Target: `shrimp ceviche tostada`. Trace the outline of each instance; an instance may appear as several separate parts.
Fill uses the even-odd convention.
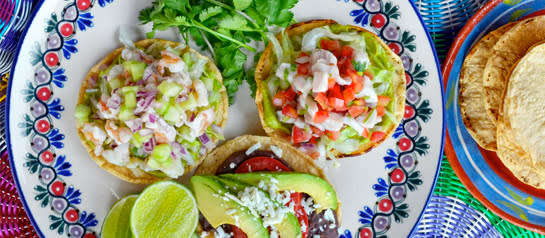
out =
[[[222,129],[227,119],[227,96],[222,81],[221,74],[212,61],[181,43],[155,39],[149,39],[134,43],[134,46],[117,49],[92,68],[82,84],[75,114],[77,121],[77,126],[81,141],[97,164],[107,171],[124,180],[134,183],[151,183],[158,180],[179,177],[199,164],[202,157],[210,150],[214,148],[217,141],[223,138]]]

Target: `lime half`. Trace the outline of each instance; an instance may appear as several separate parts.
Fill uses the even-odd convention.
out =
[[[185,187],[178,183],[170,181],[162,181],[151,185],[142,192],[136,201],[132,209],[130,216],[130,224],[133,235],[137,238],[142,238],[155,237],[153,238],[172,237],[187,238],[191,236],[195,230],[198,222],[198,211],[195,199],[190,191]]]
[[[103,223],[101,234],[101,238],[132,238],[132,233],[130,227],[129,219],[132,207],[139,195],[129,195],[117,201],[112,207],[106,217]]]

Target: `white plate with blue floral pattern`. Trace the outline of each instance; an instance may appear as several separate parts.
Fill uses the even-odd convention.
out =
[[[121,25],[138,25],[138,12],[152,3],[146,0],[49,0],[39,2],[18,50],[8,91],[8,116],[6,120],[11,165],[22,202],[38,234],[43,237],[99,237],[100,229],[105,215],[118,196],[141,191],[143,187],[126,183],[99,168],[87,154],[78,137],[73,113],[80,84],[89,69],[104,56],[120,45],[117,39],[117,31]],[[406,71],[407,97],[404,119],[392,138],[361,157],[341,160],[339,169],[328,163],[326,173],[335,188],[342,203],[342,225],[340,237],[406,237],[413,231],[433,190],[443,150],[444,124],[442,86],[439,67],[432,42],[416,9],[410,0],[401,1],[385,0],[300,0],[293,10],[298,21],[329,18],[342,23],[362,26],[380,36],[401,58]],[[238,92],[236,102],[230,109],[225,133],[228,139],[243,134],[263,134],[255,105],[246,86]],[[174,33],[169,39],[176,40]]]

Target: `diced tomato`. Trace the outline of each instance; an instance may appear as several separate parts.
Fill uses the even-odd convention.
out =
[[[282,109],[282,114],[289,117],[296,119],[298,116],[298,114],[296,108],[294,106],[287,104]]]
[[[366,102],[365,104],[365,99],[361,98],[357,98],[359,99],[355,99],[353,100],[351,105],[361,106],[365,106]]]
[[[338,139],[337,138],[340,136],[340,131],[326,131],[325,133],[328,137],[329,138],[334,141]]]
[[[233,238],[247,238],[247,235],[239,228],[233,225],[231,225],[231,229],[233,236]]]
[[[312,126],[310,126],[313,134],[313,136],[319,137],[325,132],[321,130],[316,127]]]
[[[336,40],[334,40],[322,39],[320,42],[321,48],[327,50],[331,51],[336,57],[340,56],[341,52],[341,45],[340,41]]]
[[[301,229],[302,237],[300,238],[306,238],[308,233],[309,225],[309,221],[307,213],[305,211],[301,201],[302,199],[302,193],[296,192],[294,192],[290,194],[290,196],[291,200],[285,205],[289,207],[289,203],[293,203],[293,207],[295,215],[297,218],[302,228],[304,227],[306,229]]]
[[[345,106],[344,100],[336,97],[330,97],[329,100],[329,105],[331,105],[335,110],[339,111],[343,111],[347,109]]]
[[[322,109],[327,110],[329,108],[328,99],[325,93],[318,93],[315,97],[316,103],[317,101],[319,105]]]
[[[353,118],[355,118],[362,114],[365,110],[365,106],[361,105],[353,105],[349,107],[348,111]]]
[[[328,89],[330,89],[334,87],[336,83],[336,82],[335,78],[328,78]]]
[[[363,129],[362,136],[362,137],[367,138],[369,137],[369,133],[368,129],[364,127]]]
[[[363,72],[364,76],[366,76],[372,81],[373,80],[373,76],[369,70],[367,70]]]
[[[319,137],[314,137],[313,135],[309,141],[309,143],[313,144],[317,144],[318,142]]]
[[[347,45],[342,48],[342,54],[340,54],[344,57],[351,58],[354,50],[351,46],[350,46]]]
[[[274,171],[278,172],[285,171],[291,171],[288,167],[278,160],[270,157],[262,156],[257,156],[259,157],[254,157],[244,161],[236,168],[235,173],[244,173],[262,171]]]
[[[385,112],[385,107],[382,105],[377,105],[376,109],[377,113],[377,117],[380,117],[384,116]]]
[[[308,54],[302,51],[299,55],[298,58],[302,57],[309,56]]]
[[[297,127],[298,126],[293,126],[292,131],[292,139],[293,143],[297,144],[298,143],[308,142],[312,136],[311,133],[306,131],[305,129]]]
[[[297,67],[297,74],[302,75],[309,75],[311,70],[310,63],[306,62],[308,63],[298,64]]]
[[[359,92],[363,89],[364,85],[364,81],[362,77],[354,70],[355,71],[349,71],[347,72],[349,77],[352,79],[352,82],[350,86],[353,89],[355,93]]]
[[[319,110],[316,114],[313,120],[315,124],[316,123],[322,123],[329,117],[329,113],[327,111],[323,110]]]
[[[373,133],[372,131],[371,137],[371,141],[376,142],[382,140],[385,136],[386,134],[384,132],[380,131],[374,131]]]
[[[336,84],[335,85],[335,86],[331,88],[328,92],[328,97],[335,97],[341,99],[343,98],[343,96],[342,94],[340,85]]]
[[[350,103],[355,97],[355,93],[352,87],[346,87],[343,91],[343,98],[346,104]]]
[[[387,96],[382,95],[378,95],[378,103],[376,104],[380,105],[387,106],[388,104],[391,100],[391,98]]]
[[[288,103],[294,101],[297,95],[294,90],[290,87],[289,89],[285,90],[278,91],[273,97],[273,101],[272,99],[273,105],[275,105],[277,107],[282,107]]]

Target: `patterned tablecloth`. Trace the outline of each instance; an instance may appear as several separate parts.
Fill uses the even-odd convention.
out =
[[[541,235],[516,226],[500,218],[488,210],[479,202],[473,198],[456,177],[445,157],[442,162],[440,174],[433,194],[415,233],[415,237],[536,237],[545,237]],[[434,41],[441,62],[446,55],[451,44],[457,33],[467,20],[487,1],[485,0],[413,0],[421,12],[423,18]],[[0,238],[7,237],[37,237],[20,202],[13,180],[6,151],[4,120],[0,120],[0,127],[0,223]],[[5,90],[9,76],[5,74],[0,82],[0,117],[4,119],[5,99]],[[19,35],[15,34],[10,39],[17,39]],[[1,13],[5,6],[0,6]],[[35,2],[35,0],[28,0],[25,2]],[[24,18],[18,20],[24,22]],[[4,36],[0,41],[5,40]]]

